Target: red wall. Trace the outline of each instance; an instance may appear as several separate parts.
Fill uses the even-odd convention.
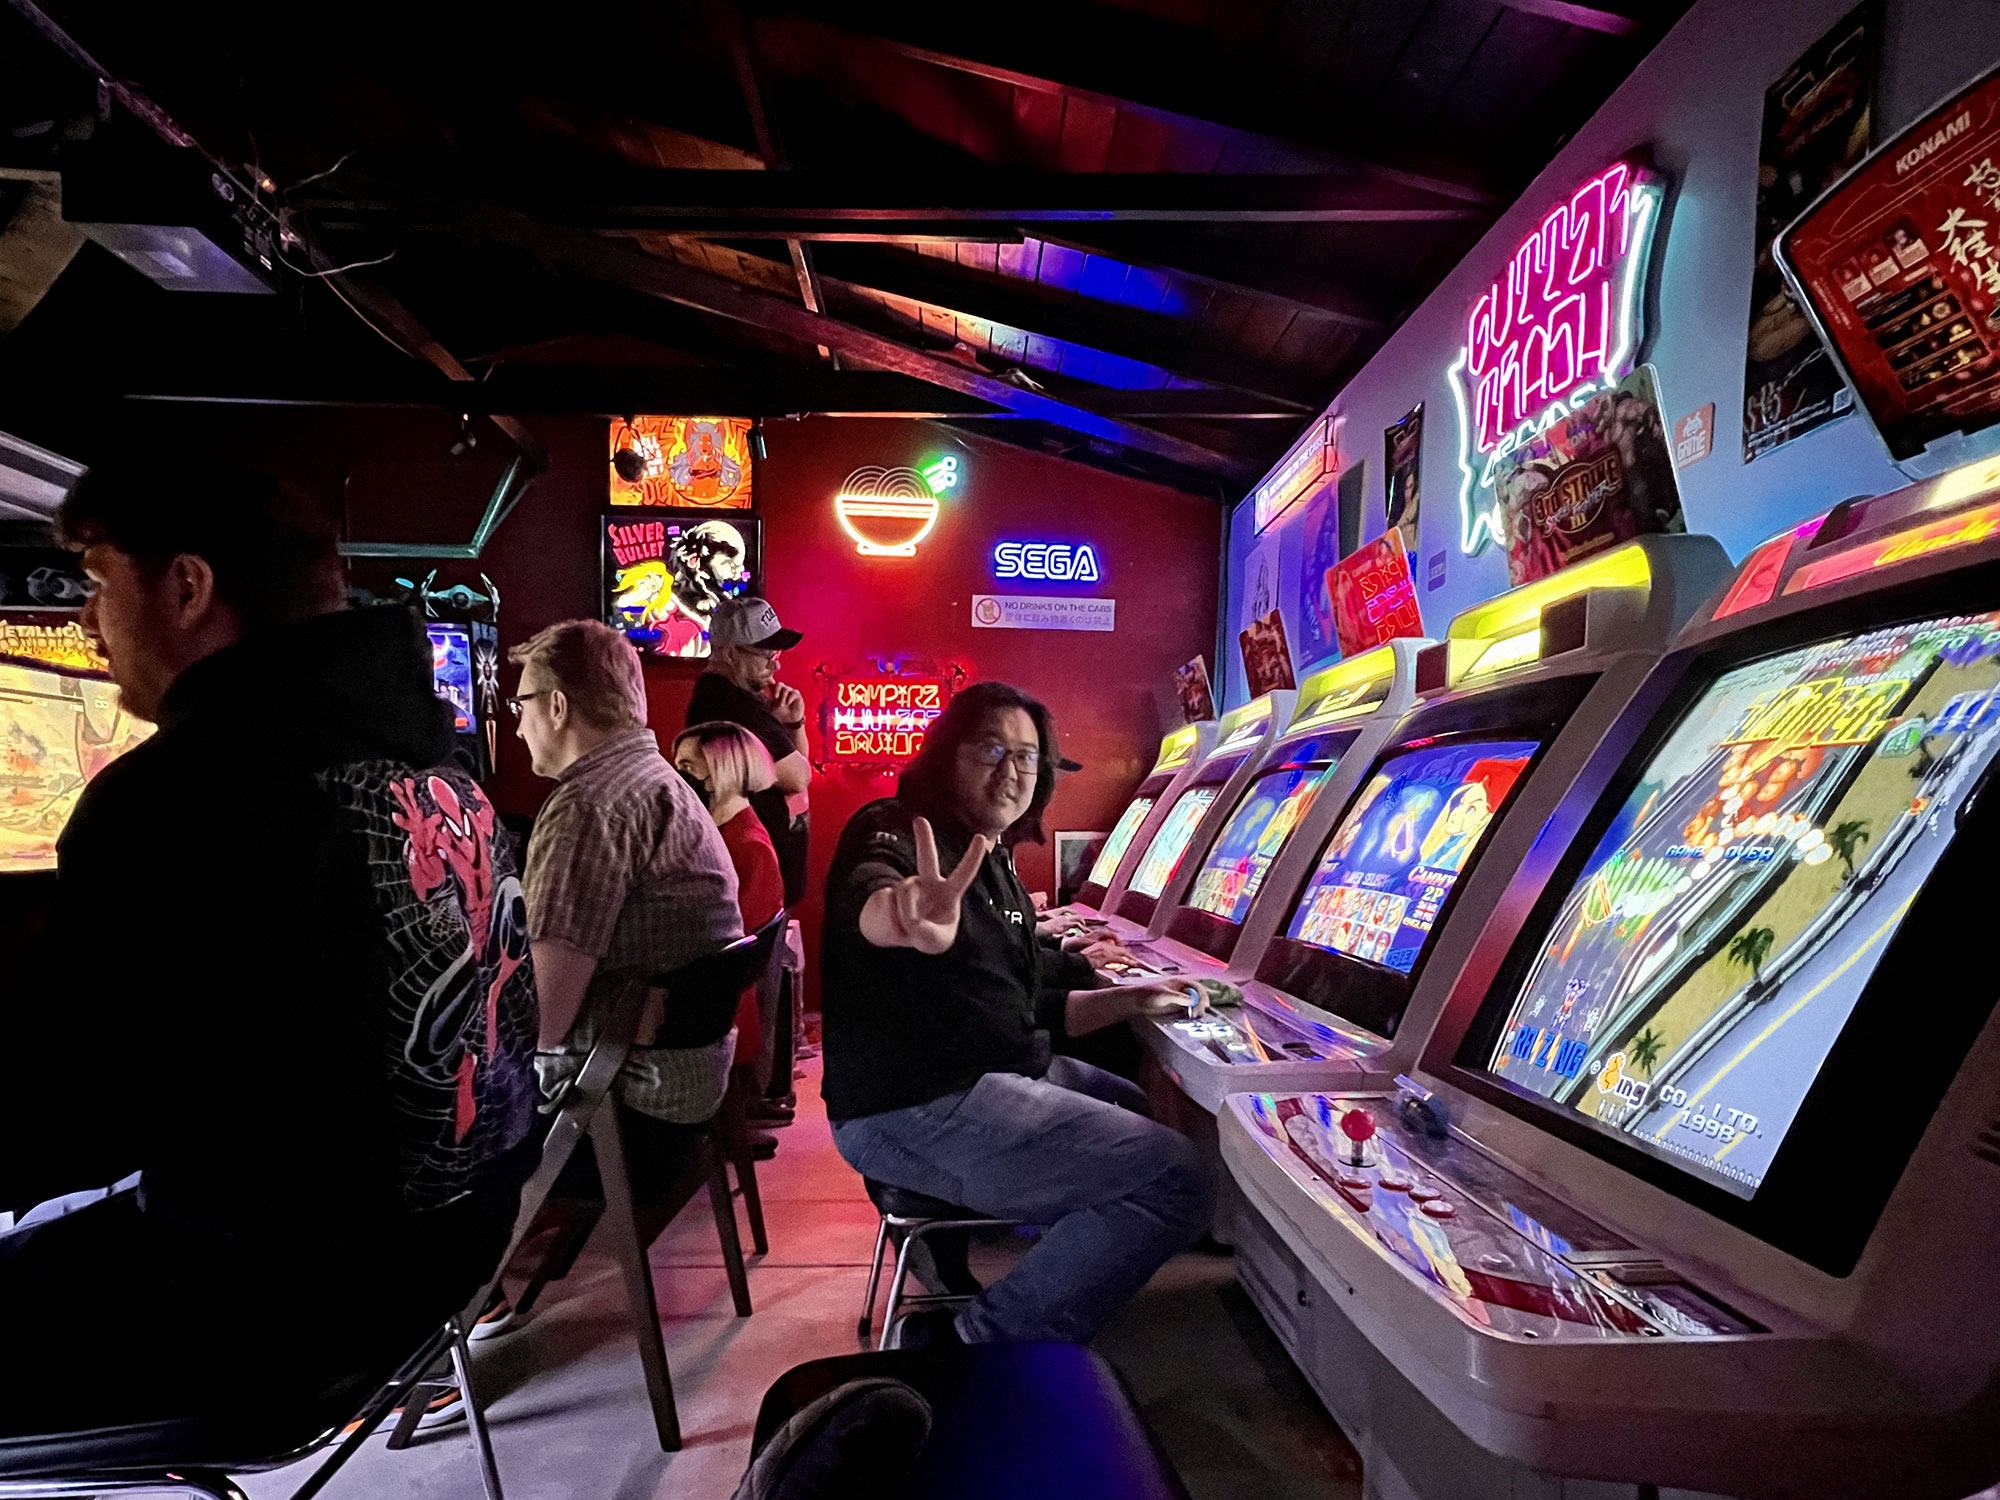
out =
[[[934,424],[908,420],[814,418],[767,423],[768,457],[755,476],[755,513],[763,522],[764,588],[787,625],[805,632],[804,644],[786,655],[779,676],[805,692],[815,754],[820,753],[815,665],[860,666],[878,658],[961,664],[976,679],[1006,679],[1044,699],[1054,713],[1066,753],[1085,767],[1059,784],[1048,829],[1106,829],[1150,762],[1161,734],[1179,722],[1173,669],[1214,647],[1221,518],[1214,501],[1094,470]],[[456,466],[443,458],[453,423],[407,414],[241,412],[208,421],[246,456],[282,465],[318,488],[344,486],[350,530],[356,536],[465,536],[505,453],[497,433]],[[600,599],[597,518],[606,510],[606,424],[589,418],[535,421],[552,462],[476,564],[445,565],[438,586],[490,575],[501,591],[503,649],[557,619],[597,613]],[[862,558],[838,525],[831,503],[845,476],[860,466],[910,464],[939,451],[957,452],[963,477],[914,559]],[[1093,593],[1117,599],[1117,627],[1110,634],[973,629],[969,601],[975,592]],[[1105,573],[1096,589],[992,581],[990,549],[1004,537],[1089,541]],[[892,790],[893,775],[834,768],[814,777],[812,885],[816,893],[841,827],[857,807]],[[651,720],[665,743],[681,726],[696,667],[649,659],[646,671]],[[504,725],[493,795],[505,811],[532,811],[549,786],[530,774],[524,749]],[[1053,891],[1051,846],[1027,846],[1018,853],[1030,889]],[[363,563],[356,581],[379,584],[400,568]],[[808,953],[817,950],[817,894],[806,901]]]

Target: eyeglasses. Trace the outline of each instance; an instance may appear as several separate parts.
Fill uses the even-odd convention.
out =
[[[1027,774],[1033,774],[1038,771],[1040,760],[1039,748],[1010,749],[1001,743],[991,741],[969,742],[963,749],[982,767],[996,769],[1004,763],[1011,761],[1015,769]]]
[[[521,717],[524,704],[537,698],[548,696],[548,690],[539,691],[508,696],[505,701],[510,714],[517,719]]]

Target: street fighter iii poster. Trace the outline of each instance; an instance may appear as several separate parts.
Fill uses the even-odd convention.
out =
[[[1523,445],[1502,463],[1494,481],[1503,516],[1510,586],[1525,584],[1639,535],[1686,530],[1652,367],[1643,365]]]
[[[605,621],[622,630],[642,653],[685,659],[702,659],[710,655],[709,632],[714,610],[726,599],[757,592],[760,579],[760,523],[752,517],[705,514],[627,514],[602,519],[602,557]]]

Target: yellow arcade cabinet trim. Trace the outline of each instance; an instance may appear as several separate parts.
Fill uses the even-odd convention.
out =
[[[1199,725],[1189,724],[1173,731],[1163,737],[1158,756],[1149,776],[1180,768],[1192,759],[1197,749],[1199,734]]]
[[[1653,569],[1643,546],[1628,544],[1512,590],[1464,611],[1452,620],[1446,635],[1448,651],[1447,683],[1454,687],[1470,678],[1533,662],[1542,656],[1541,620],[1550,605],[1595,591],[1650,588]]]
[[[1372,712],[1387,698],[1396,670],[1395,652],[1392,646],[1384,645],[1341,660],[1308,675],[1298,694],[1299,709],[1288,728],[1295,730],[1329,724]]]
[[[1254,741],[1261,736],[1266,722],[1271,716],[1273,704],[1270,695],[1266,694],[1225,712],[1219,721],[1214,754],[1237,748]]]

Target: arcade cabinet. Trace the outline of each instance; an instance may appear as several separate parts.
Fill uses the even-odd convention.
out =
[[[1179,899],[1156,908],[1145,946],[1180,976],[1241,982],[1251,976],[1282,912],[1282,902],[1261,899],[1266,892],[1295,890],[1363,775],[1413,701],[1416,662],[1428,639],[1398,640],[1323,668],[1305,678],[1292,719],[1233,803],[1218,805],[1195,846],[1203,852],[1176,886]],[[1242,1064],[1325,1060],[1340,1043],[1332,1029],[1304,1021],[1295,1010],[1273,1011],[1250,1002],[1233,1011],[1216,1011],[1191,1019],[1136,1023],[1141,1038],[1164,1074],[1212,1114]]]
[[[1434,954],[1467,942],[1488,921],[1490,905],[1557,805],[1579,759],[1621,712],[1680,626],[1728,576],[1727,556],[1711,537],[1667,535],[1642,538],[1462,612],[1416,662],[1416,705],[1382,738],[1380,752],[1355,766],[1354,792],[1291,860],[1284,878],[1266,881],[1254,919],[1266,938],[1241,986],[1245,1014],[1266,1017],[1307,1040],[1313,1054],[1275,1058],[1194,1051],[1173,1034],[1174,1050],[1153,1048],[1183,1091],[1212,1113],[1225,1095],[1310,1077],[1314,1087],[1367,1087],[1350,1079],[1389,1080],[1415,1060],[1438,1001],[1421,983]]]
[[[1216,723],[1205,721],[1174,730],[1163,738],[1156,760],[1116,822],[1074,901],[1060,909],[1081,919],[1094,919],[1106,908],[1113,891],[1122,894],[1129,871],[1177,795],[1192,778],[1216,739]]]
[[[1478,874],[1421,980],[1410,1023],[1430,1031],[1410,1076],[1363,1090],[1235,1094],[1220,1121],[1224,1156],[1262,1229],[1239,1253],[1251,1294],[1365,1457],[1368,1493],[1444,1498],[1553,1492],[1557,1479],[1588,1477],[1627,1497],[1668,1485],[1735,1496],[1959,1500],[2000,1475],[2000,1297],[1991,1274],[2000,1233],[2000,982],[1981,957],[2000,809],[2000,462],[1847,504],[1760,547],[1636,689],[1624,712],[1551,744]]]
[[[1123,970],[1129,978],[1171,971],[1143,942],[1156,913],[1170,910],[1184,879],[1182,868],[1189,848],[1208,835],[1260,767],[1293,710],[1295,695],[1291,690],[1274,690],[1222,714],[1213,746],[1184,785],[1163,801],[1166,811],[1136,845],[1142,850],[1121,887],[1114,884],[1106,896],[1110,932],[1128,945],[1137,943],[1134,953],[1146,967]]]

